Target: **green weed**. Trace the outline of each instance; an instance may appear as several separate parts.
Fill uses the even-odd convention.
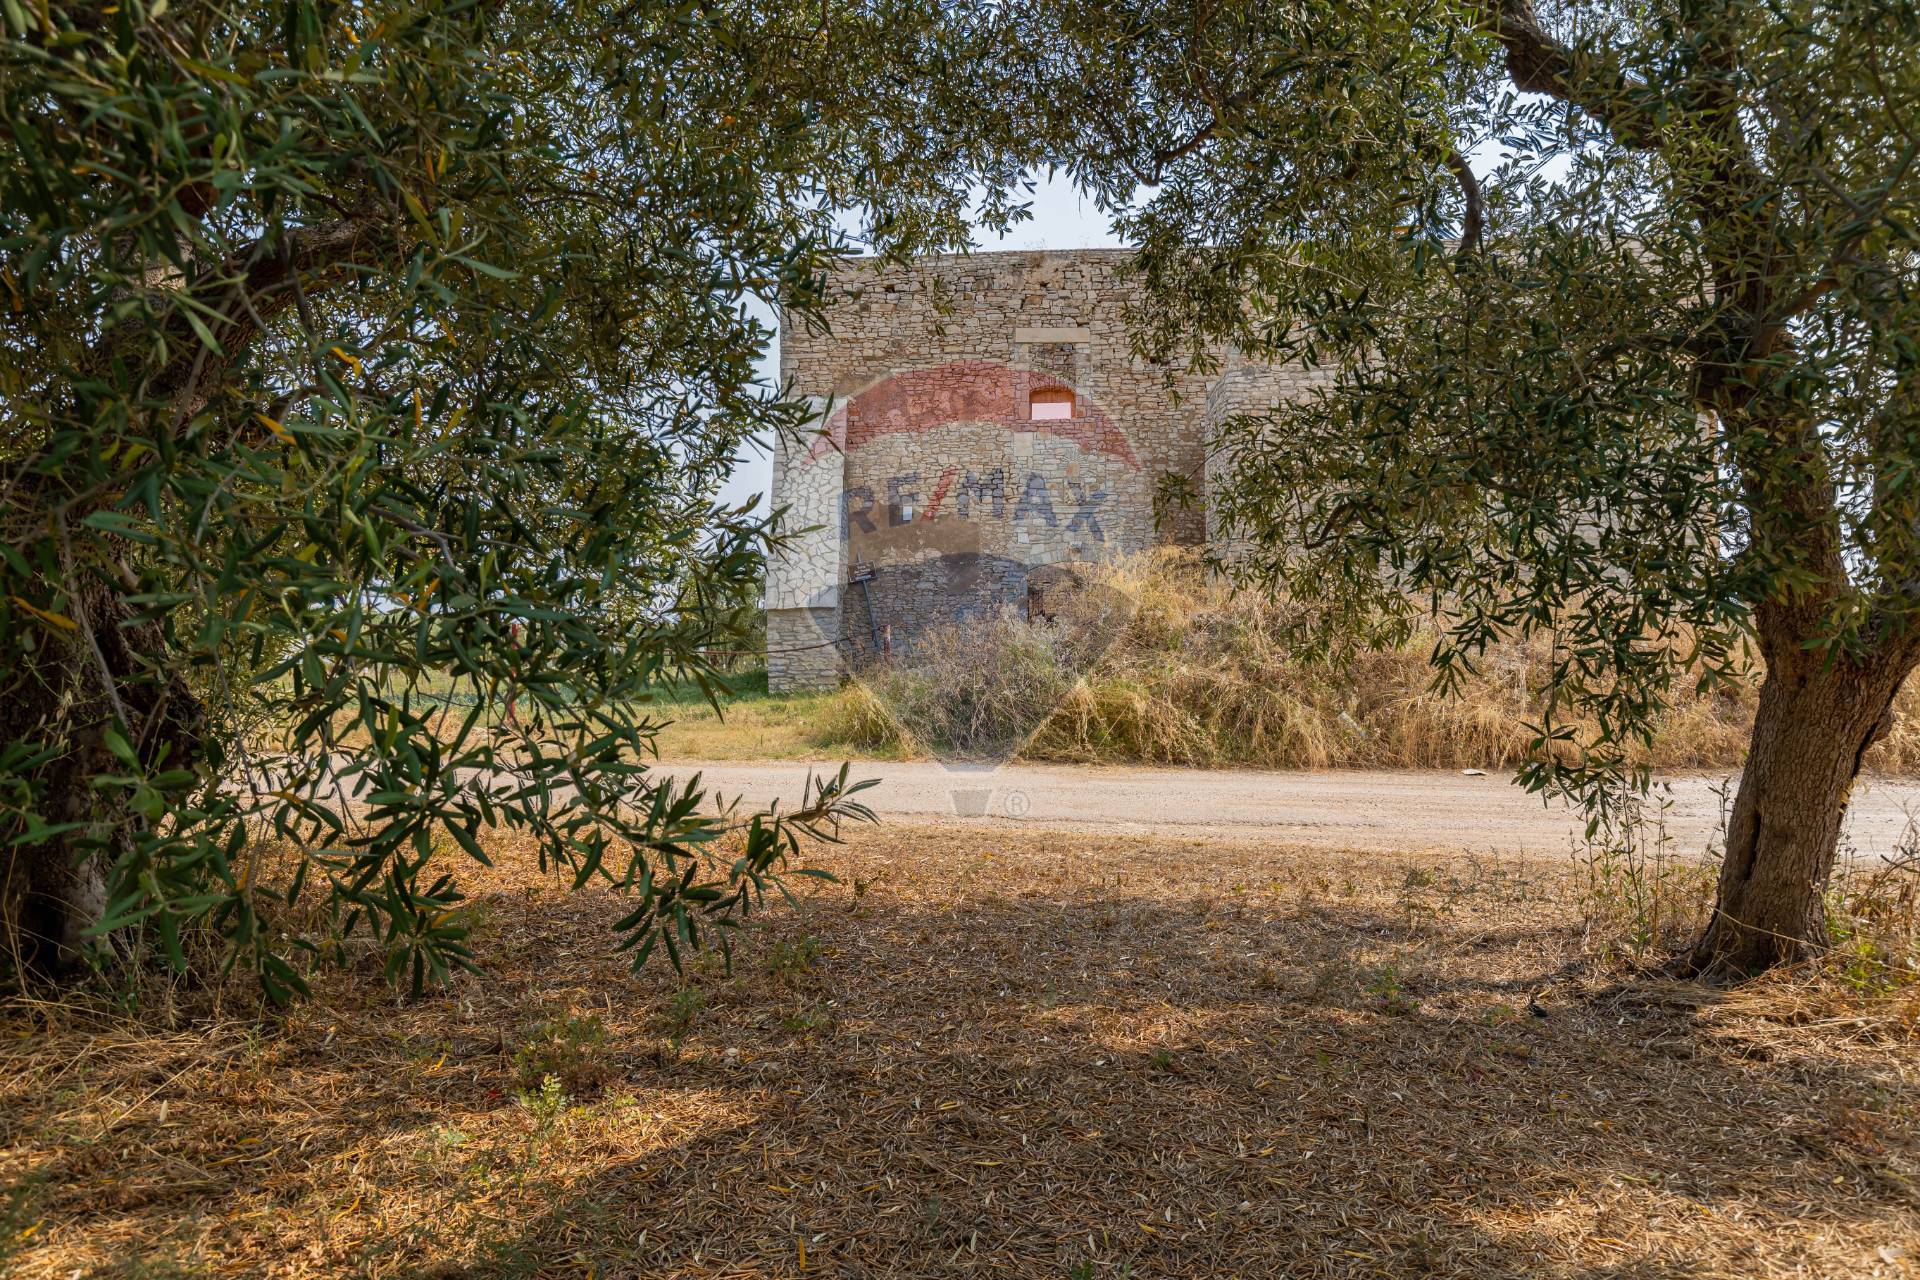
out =
[[[514,1057],[515,1075],[522,1092],[543,1088],[547,1079],[555,1080],[564,1091],[577,1094],[597,1090],[611,1075],[606,1053],[607,1032],[598,1016],[570,1016],[543,1022],[517,1050]]]

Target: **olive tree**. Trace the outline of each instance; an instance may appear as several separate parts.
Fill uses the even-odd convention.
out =
[[[540,3],[125,0],[119,6],[4,0],[0,72],[0,561],[0,838],[8,954],[46,971],[152,940],[177,965],[191,931],[283,997],[301,984],[297,953],[358,930],[415,986],[470,960],[457,913],[459,859],[487,860],[493,831],[529,837],[541,863],[633,895],[621,932],[637,958],[701,943],[748,908],[803,840],[865,813],[845,775],[819,780],[798,812],[720,819],[696,783],[668,786],[650,766],[650,695],[664,678],[712,679],[706,654],[731,642],[739,598],[775,530],[711,499],[741,441],[800,426],[802,407],[756,384],[754,363],[768,336],[753,299],[807,315],[846,244],[835,213],[858,205],[882,250],[963,242],[973,151],[936,97],[960,89],[939,73],[978,33],[930,4]],[[321,933],[286,938],[275,913],[318,894]]]
[[[1418,615],[1438,617],[1441,683],[1499,638],[1546,634],[1555,656],[1528,784],[1599,798],[1635,775],[1628,752],[1678,691],[1763,672],[1749,752],[1730,817],[1716,909],[1686,968],[1749,973],[1821,946],[1823,897],[1848,796],[1920,648],[1920,9],[1908,0],[1660,0],[1644,5],[1485,0],[1388,6],[1179,0],[1134,5],[1038,4],[1020,11],[1046,100],[1033,107],[1060,160],[1119,212],[1154,294],[1144,344],[1154,354],[1208,358],[1224,343],[1317,367],[1316,393],[1236,424],[1219,443],[1230,477],[1220,513],[1255,548],[1239,571],[1314,602],[1345,632],[1402,637]]]

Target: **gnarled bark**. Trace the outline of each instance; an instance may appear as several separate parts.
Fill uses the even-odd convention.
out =
[[[1820,653],[1804,652],[1775,655],[1761,692],[1747,760],[1730,817],[1714,912],[1704,933],[1680,966],[1685,973],[1736,978],[1800,959],[1825,947],[1824,891],[1832,872],[1847,803],[1868,749],[1888,730],[1892,701],[1911,664],[1896,657],[1861,664],[1827,661]]]

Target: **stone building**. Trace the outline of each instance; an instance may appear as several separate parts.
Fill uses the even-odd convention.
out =
[[[1165,476],[1181,477],[1205,503],[1219,470],[1206,445],[1220,421],[1295,393],[1309,376],[1303,370],[1233,362],[1205,377],[1144,362],[1132,354],[1124,312],[1132,285],[1120,272],[1127,250],[983,253],[923,258],[901,268],[855,264],[825,327],[782,326],[781,371],[815,407],[826,430],[809,439],[775,445],[772,498],[800,533],[769,565],[766,598],[770,688],[826,687],[866,660],[903,652],[931,625],[961,626],[994,610],[1027,611],[1048,575],[1070,574],[1073,563],[1113,559],[1162,543],[1199,545],[1212,533],[1204,509],[1169,510],[1157,523],[1154,497]]]

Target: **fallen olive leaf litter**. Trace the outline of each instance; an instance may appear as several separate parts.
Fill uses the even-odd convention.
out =
[[[19,1277],[118,1276],[1800,1276],[1920,1276],[1920,1141],[1916,987],[1860,993],[1825,975],[1788,974],[1729,992],[1663,981],[1597,945],[1583,874],[1570,861],[1347,854],[1260,843],[888,824],[816,859],[840,878],[753,919],[728,977],[715,963],[629,974],[608,933],[621,901],[603,892],[570,893],[500,847],[497,869],[467,876],[481,974],[418,1002],[397,1001],[370,955],[320,976],[311,1002],[266,1014],[238,987],[155,989],[134,1018],[106,1007],[14,1001],[0,1027],[0,1267]]]

